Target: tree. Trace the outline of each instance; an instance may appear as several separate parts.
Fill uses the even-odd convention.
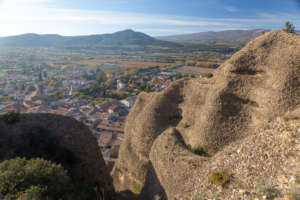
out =
[[[27,160],[24,158],[14,158],[14,159],[3,161],[0,165],[0,194],[3,195],[5,200],[28,199],[68,199],[65,194],[70,195],[71,187],[71,179],[68,177],[67,172],[62,166],[40,158],[30,159],[32,160]]]
[[[106,75],[99,67],[96,71],[96,75],[95,79],[100,83],[105,82],[107,79]]]
[[[287,21],[285,24],[285,28],[284,31],[286,31],[288,33],[295,33],[295,28],[291,22]]]
[[[7,124],[14,124],[20,121],[20,113],[17,111],[11,110],[13,111],[9,111],[2,116],[4,120]]]

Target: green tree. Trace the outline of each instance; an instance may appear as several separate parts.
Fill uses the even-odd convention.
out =
[[[99,67],[96,71],[96,75],[95,79],[100,83],[105,82],[107,79],[106,75]]]
[[[17,111],[11,110],[13,111],[9,111],[2,116],[4,120],[7,124],[14,124],[20,121],[20,113]]]
[[[285,24],[285,29],[284,30],[289,33],[295,33],[295,28],[291,22],[287,21]]]
[[[0,194],[4,195],[4,200],[31,199],[69,199],[65,196],[70,194],[71,188],[71,180],[68,176],[66,170],[60,165],[38,158],[27,160],[24,158],[14,158],[14,159],[3,161],[0,165]]]

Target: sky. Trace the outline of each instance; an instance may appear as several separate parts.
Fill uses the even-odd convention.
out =
[[[152,36],[158,36],[184,34],[207,31],[215,31],[241,29],[282,29],[286,20],[291,22],[300,29],[300,0],[0,0],[0,36],[5,36],[16,35],[26,33],[51,34],[72,35],[84,35],[110,33],[127,29],[143,32]]]

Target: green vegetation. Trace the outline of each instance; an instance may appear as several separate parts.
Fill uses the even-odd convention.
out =
[[[0,96],[0,103],[5,104],[10,104],[14,99],[14,97],[12,96],[2,95],[4,96]]]
[[[140,185],[136,186],[134,193],[137,195],[141,194],[142,190],[144,186],[143,185]]]
[[[271,200],[279,196],[280,195],[280,191],[277,189],[271,186],[265,185],[267,184],[260,184],[259,187],[259,191],[261,195],[266,197],[266,199]]]
[[[5,71],[1,70],[0,73],[0,77],[3,77],[7,75],[7,73]]]
[[[209,157],[210,155],[206,152],[204,148],[200,146],[194,148],[190,145],[187,145],[187,148],[192,152],[200,156]]]
[[[207,73],[209,74],[205,74],[204,77],[207,78],[212,78],[213,76],[213,74],[211,73]]]
[[[48,97],[53,100],[57,100],[61,99],[65,97],[65,94],[63,92],[59,91],[55,91],[53,92],[48,94]]]
[[[299,189],[296,187],[291,187],[286,193],[284,197],[285,197],[286,200],[300,200],[300,196]]]
[[[153,87],[150,85],[143,83],[142,83],[137,87],[139,88],[137,88],[139,92],[145,91],[143,92],[149,92],[147,93],[154,91]]]
[[[0,165],[0,193],[4,196],[4,200],[29,199],[70,199],[65,195],[70,195],[71,183],[66,170],[60,165],[38,158],[27,160],[24,158],[14,158],[14,159],[3,161]]]
[[[212,184],[218,185],[222,185],[222,186],[229,182],[230,181],[230,177],[228,173],[223,169],[222,169],[218,171],[216,170],[212,171],[210,176],[209,178],[209,182]]]
[[[4,121],[8,124],[14,124],[20,121],[20,113],[16,111],[12,110],[14,111],[9,111],[3,115],[3,117]]]
[[[287,21],[285,24],[285,28],[284,31],[286,31],[288,33],[295,33],[295,28],[291,22]]]
[[[9,139],[9,135],[3,134],[0,135],[0,162],[5,162],[5,160],[15,159],[17,157],[21,157],[25,159],[32,159],[41,158],[48,161],[60,164],[67,170],[73,169],[75,165],[80,165],[80,161],[72,152],[61,145],[59,139],[53,136],[51,136],[49,130],[39,127],[24,127],[23,132],[19,135],[15,136],[13,140]],[[94,189],[98,182],[86,182],[82,183],[82,179],[73,174],[69,174],[72,184],[72,193],[77,197],[74,199],[83,200],[95,199],[96,193]],[[31,190],[26,191],[26,194],[31,195],[31,193],[38,193],[44,191],[39,188],[27,188]],[[1,181],[1,171],[0,173],[0,183]],[[65,199],[63,198],[53,198],[56,199]],[[39,175],[38,172],[34,174]],[[23,173],[21,170],[20,175]],[[1,191],[0,194],[4,194]]]
[[[296,175],[296,182],[295,180],[296,184],[300,185],[300,174],[298,175]]]

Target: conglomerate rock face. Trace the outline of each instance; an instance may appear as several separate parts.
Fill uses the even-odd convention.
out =
[[[29,158],[36,157],[41,157],[45,159],[60,163],[68,170],[73,181],[77,181],[82,184],[82,187],[92,184],[96,187],[101,195],[104,195],[106,199],[114,199],[114,190],[109,172],[105,164],[100,150],[97,144],[96,138],[92,134],[88,127],[72,118],[50,114],[20,114],[20,121],[12,124],[7,123],[4,116],[0,116],[0,160],[10,159],[17,156]]]
[[[169,198],[182,199],[191,195],[197,191],[211,197],[211,195],[202,189],[208,189],[208,181],[202,176],[196,176],[200,173],[207,174],[209,170],[206,166],[211,166],[213,162],[222,161],[221,159],[231,159],[224,156],[218,156],[237,141],[245,141],[257,134],[255,131],[277,117],[297,108],[300,102],[300,36],[293,34],[289,34],[283,31],[272,31],[253,40],[245,47],[235,54],[215,71],[213,78],[196,80],[179,80],[160,93],[141,94],[129,115],[126,125],[125,138],[120,150],[119,158],[112,172],[114,184],[117,191],[129,190],[138,193],[149,190],[149,185],[146,179],[147,171],[152,165],[159,184]],[[188,151],[187,144],[193,148],[202,147],[211,157],[199,156]],[[249,155],[249,167],[259,161]],[[268,167],[260,169],[261,173],[268,172]],[[270,163],[276,162],[275,158],[271,156]],[[253,174],[252,182],[258,175]],[[235,161],[232,157],[232,162],[238,162],[239,157]],[[231,166],[234,171],[238,169]],[[256,141],[259,148],[260,143]],[[252,152],[245,152],[244,155]]]

